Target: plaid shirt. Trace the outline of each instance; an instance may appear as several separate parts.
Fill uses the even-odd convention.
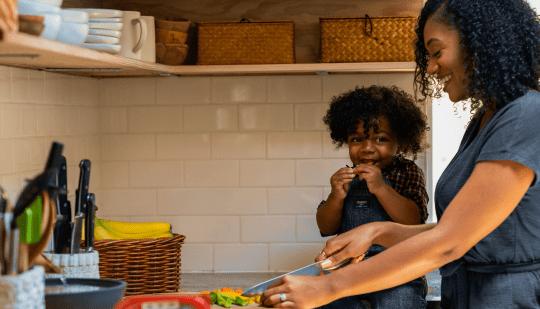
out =
[[[429,199],[426,189],[426,184],[423,171],[412,161],[404,158],[401,156],[395,156],[391,164],[386,167],[382,170],[382,175],[389,180],[392,188],[401,195],[415,202],[418,206],[423,223],[427,220],[428,216],[427,206]]]
[[[418,206],[423,224],[427,220],[428,216],[427,206],[429,198],[425,187],[426,185],[423,172],[413,161],[403,158],[403,156],[396,156],[391,163],[382,170],[382,176],[388,179],[392,188],[401,195],[415,202]],[[324,199],[319,205],[319,207],[326,203]]]

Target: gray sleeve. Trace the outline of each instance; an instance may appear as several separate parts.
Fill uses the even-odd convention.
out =
[[[495,114],[485,127],[486,132],[481,132],[483,136],[483,142],[482,149],[477,158],[476,162],[494,160],[509,160],[520,163],[532,169],[537,173],[540,171],[540,101],[527,101],[520,104],[515,104],[505,107]]]

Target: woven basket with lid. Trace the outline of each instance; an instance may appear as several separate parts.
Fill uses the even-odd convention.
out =
[[[320,62],[330,63],[343,62],[389,62],[414,61],[414,41],[416,37],[414,30],[416,23],[416,16],[394,16],[372,17],[366,15],[365,17],[340,17],[320,18]]]
[[[276,64],[295,63],[294,21],[284,20],[282,21],[245,21],[197,22],[198,54],[197,64],[207,65],[224,64]]]

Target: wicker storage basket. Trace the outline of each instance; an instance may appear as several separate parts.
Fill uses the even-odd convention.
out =
[[[197,64],[207,65],[220,64],[276,64],[295,63],[294,21],[277,21],[229,22],[226,21],[222,22],[197,22],[198,50],[198,57]]]
[[[416,22],[416,17],[412,16],[402,16],[370,17],[367,15],[364,17],[346,17],[320,18],[320,62],[389,62],[414,61],[414,40],[416,36],[414,29]]]
[[[149,239],[95,240],[94,248],[99,254],[99,268],[100,278],[118,279],[127,282],[126,296],[134,295],[158,293],[173,292],[179,292],[181,273],[180,269],[181,263],[180,252],[185,236],[173,233],[173,237],[168,237],[153,239]]]

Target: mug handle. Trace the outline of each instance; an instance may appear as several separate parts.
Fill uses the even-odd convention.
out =
[[[133,53],[135,53],[139,51],[143,46],[146,40],[147,36],[147,27],[146,23],[143,19],[139,18],[137,18],[132,20],[132,24],[134,25],[137,23],[139,23],[141,28],[141,34],[138,42],[132,50]]]

